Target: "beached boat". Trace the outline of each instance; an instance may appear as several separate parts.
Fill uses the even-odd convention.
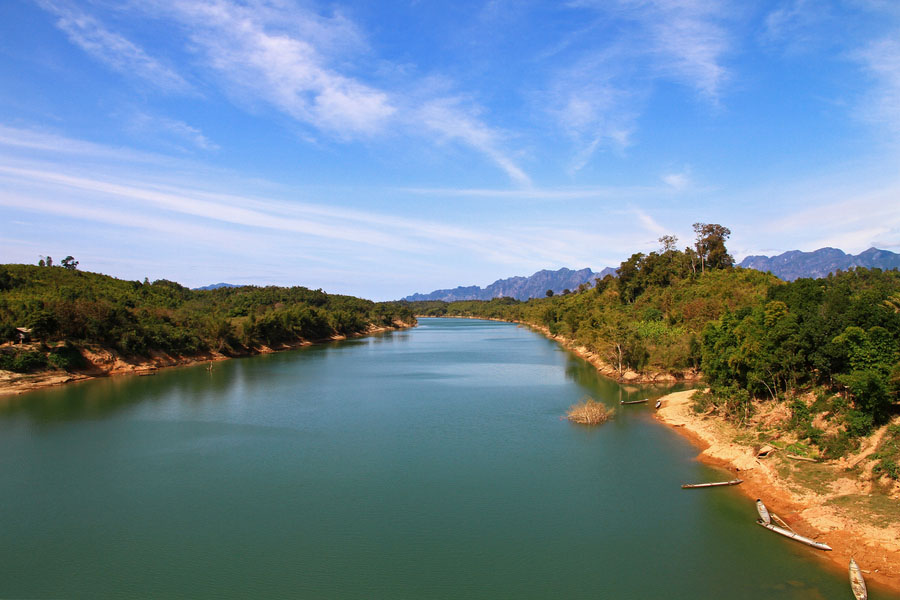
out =
[[[773,524],[767,524],[761,521],[757,521],[758,524],[772,531],[780,534],[784,536],[818,549],[827,551],[831,551],[833,549],[825,543],[818,542]]]
[[[740,479],[733,479],[733,480],[717,482],[702,483],[692,484],[683,484],[681,487],[684,489],[689,489],[702,488],[713,487],[730,486],[739,484],[744,481]]]
[[[767,509],[761,500],[757,498],[756,503],[757,510],[760,517],[759,521],[767,525],[771,523],[771,518],[769,513]]]
[[[849,575],[852,592],[857,600],[867,600],[867,589],[861,570],[853,558],[851,557],[849,565]]]
[[[761,499],[757,499],[756,503],[758,512],[760,517],[757,521],[758,524],[770,530],[815,548],[828,551],[833,549],[826,544],[819,542],[798,534],[790,529],[790,527],[774,514],[768,511]],[[783,527],[773,524],[772,519],[783,525]]]
[[[635,404],[644,403],[648,402],[648,399],[640,399],[642,400],[638,400],[624,401],[625,400],[620,401],[620,404],[626,405],[627,404]]]
[[[655,404],[655,409],[659,409],[661,406],[661,400],[657,400]]]

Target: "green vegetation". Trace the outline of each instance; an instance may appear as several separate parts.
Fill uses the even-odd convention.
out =
[[[748,423],[759,402],[786,403],[793,416],[783,426],[795,435],[795,448],[832,459],[859,448],[859,438],[888,421],[896,411],[900,379],[900,272],[858,268],[816,280],[803,278],[787,284],[769,274],[736,268],[724,245],[731,231],[718,225],[697,223],[695,245],[678,252],[674,236],[663,236],[659,252],[634,254],[620,265],[617,277],[608,276],[572,293],[521,302],[506,298],[484,301],[412,303],[411,308],[421,316],[472,316],[521,322],[544,328],[604,358],[621,375],[627,370],[671,373],[677,377],[691,369],[701,369],[711,391],[697,397],[697,412],[717,412],[739,423]],[[897,471],[898,458],[887,457],[879,468],[890,476]],[[807,402],[811,391],[818,395],[814,402]]]
[[[229,355],[245,354],[263,346],[273,347],[302,340],[323,340],[334,336],[359,334],[373,326],[391,326],[394,321],[415,322],[410,308],[396,303],[381,303],[299,287],[262,287],[248,286],[201,291],[191,290],[171,281],[126,281],[99,274],[78,271],[73,257],[63,259],[63,266],[54,267],[49,256],[42,266],[2,265],[0,270],[0,342],[11,342],[18,336],[17,328],[30,329],[30,337],[40,343],[39,347],[8,345],[0,349],[0,369],[24,372],[52,367],[70,370],[82,365],[77,346],[96,345],[112,349],[126,356],[145,356],[155,351],[184,356],[216,351]]]

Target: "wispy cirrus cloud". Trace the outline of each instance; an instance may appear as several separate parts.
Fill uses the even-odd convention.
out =
[[[199,129],[180,120],[166,117],[157,116],[144,112],[138,112],[131,117],[128,126],[132,130],[144,137],[150,136],[165,140],[171,140],[180,148],[184,143],[198,149],[208,151],[215,151],[219,149],[218,145],[212,141]]]
[[[584,59],[557,74],[549,94],[549,111],[576,145],[576,152],[569,169],[572,174],[584,168],[599,149],[607,147],[619,152],[629,146],[638,113],[634,108],[635,99],[640,95],[620,80],[622,72],[621,53],[607,52]]]
[[[121,74],[145,81],[164,91],[181,93],[192,91],[192,86],[179,73],[148,54],[145,50],[122,35],[109,30],[100,21],[66,1],[38,0],[39,6],[57,17],[56,26],[65,33],[71,42],[96,59]]]
[[[447,139],[456,140],[477,150],[486,156],[504,171],[513,182],[522,186],[529,186],[531,181],[528,175],[500,148],[502,134],[488,127],[469,111],[462,108],[459,101],[453,98],[439,98],[426,103],[414,113],[413,121],[419,121],[431,130]]]
[[[182,1],[162,9],[187,27],[192,47],[225,84],[237,92],[264,100],[297,120],[340,136],[372,135],[381,131],[396,111],[388,93],[341,73],[331,65],[322,48],[329,48],[342,33],[355,40],[351,25],[339,16],[327,19],[298,8],[289,9],[267,3],[247,5],[224,1]],[[298,28],[292,31],[285,24],[295,24]]]
[[[865,119],[887,127],[896,135],[900,135],[900,41],[897,35],[873,41],[854,55],[872,80],[873,85],[866,97],[861,113]],[[896,34],[900,37],[900,29]]]
[[[731,48],[729,33],[723,22],[729,8],[726,4],[704,0],[615,0],[611,2],[600,0],[574,0],[569,6],[593,9],[608,17],[618,18],[629,25],[630,50],[633,55],[646,57],[657,76],[673,79],[694,88],[709,101],[718,102],[722,85],[728,80],[728,71],[722,64],[723,58]]]
[[[549,111],[575,143],[576,150],[569,169],[571,174],[582,170],[599,150],[608,149],[621,152],[630,146],[643,106],[652,93],[655,80],[675,81],[694,89],[705,102],[718,106],[724,85],[731,77],[722,60],[731,48],[729,33],[723,22],[724,8],[718,4],[696,0],[574,0],[566,5],[571,9],[587,9],[593,16],[597,24],[577,30],[559,42],[546,57],[557,58],[558,53],[567,52],[576,56],[566,68],[556,71],[547,95]]]
[[[176,3],[149,0],[120,10],[119,17],[137,14],[166,23],[169,38],[197,60],[182,63],[194,80],[222,88],[238,105],[268,105],[314,131],[345,142],[404,134],[431,141],[450,141],[478,152],[507,174],[516,185],[528,185],[531,180],[506,147],[505,134],[485,121],[481,108],[471,101],[464,106],[456,94],[423,96],[409,91],[422,88],[422,82],[406,81],[391,88],[371,81],[377,58],[371,56],[364,37],[355,24],[337,11],[327,16],[307,7],[274,0],[262,0],[245,3],[229,0],[184,0]],[[109,29],[100,20],[68,0],[37,0],[44,9],[57,17],[57,25],[73,43],[114,71],[149,82],[166,92],[185,92],[193,89],[187,80],[124,36]],[[154,120],[157,138],[161,133],[206,151],[217,147],[199,129],[178,119],[157,116],[131,120],[133,131]]]

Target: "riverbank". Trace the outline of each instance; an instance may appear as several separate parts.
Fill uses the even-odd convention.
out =
[[[571,352],[591,364],[604,376],[622,383],[645,384],[669,384],[681,382],[699,382],[703,375],[695,369],[689,369],[676,373],[657,371],[646,371],[638,372],[627,369],[620,373],[614,366],[610,364],[600,355],[564,336],[551,333],[548,327],[522,321],[511,321],[503,319],[486,317],[442,315],[441,318],[452,318],[482,320],[512,323],[531,329],[558,343]],[[424,315],[417,315],[417,318],[431,318]]]
[[[747,441],[747,429],[739,429],[718,417],[694,413],[690,399],[696,389],[665,395],[656,417],[689,439],[702,450],[697,458],[705,463],[727,469],[745,482],[738,487],[749,499],[762,498],[769,510],[778,514],[799,533],[830,545],[833,552],[808,551],[846,574],[851,556],[865,570],[866,581],[900,592],[900,521],[896,520],[897,500],[873,491],[871,482],[864,481],[847,468],[855,464],[852,458],[824,463],[815,463],[793,460],[779,452],[770,452],[764,457],[759,456],[759,448]],[[855,456],[865,456],[865,448]]]
[[[290,350],[312,345],[328,343],[348,339],[347,335],[337,335],[321,340],[312,340],[300,339],[294,342],[273,347],[262,346],[243,353],[230,355],[214,351],[191,356],[175,356],[157,351],[146,357],[124,357],[112,349],[93,346],[79,349],[88,366],[73,372],[50,370],[33,373],[18,373],[0,370],[0,402],[4,396],[17,395],[40,389],[103,377],[126,375],[151,376],[161,369],[190,366],[203,363],[212,363],[229,359]],[[364,331],[348,337],[357,338],[384,332],[400,330],[416,326],[413,324],[397,321],[391,326],[371,326]]]

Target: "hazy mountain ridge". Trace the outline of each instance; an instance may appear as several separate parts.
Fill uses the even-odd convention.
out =
[[[541,270],[528,277],[518,276],[498,280],[483,288],[479,286],[460,286],[456,288],[436,290],[426,294],[418,293],[407,296],[403,300],[414,301],[440,300],[449,302],[463,300],[488,300],[499,297],[511,297],[520,300],[545,296],[547,290],[551,289],[556,295],[567,289],[574,291],[580,284],[587,283],[592,286],[595,279],[603,277],[608,274],[615,274],[615,269],[607,267],[597,273],[588,268],[577,270],[562,268],[556,271]]]
[[[877,249],[873,247],[857,255],[847,254],[837,248],[826,247],[808,253],[796,250],[790,251],[771,257],[759,255],[745,257],[738,266],[771,273],[783,280],[790,281],[801,278],[821,278],[839,270],[846,270],[854,267],[877,268],[885,270],[900,269],[900,254],[885,250]]]
[[[192,289],[198,291],[206,291],[213,290],[221,288],[227,288],[242,287],[240,285],[221,282],[219,283],[212,284]]]

